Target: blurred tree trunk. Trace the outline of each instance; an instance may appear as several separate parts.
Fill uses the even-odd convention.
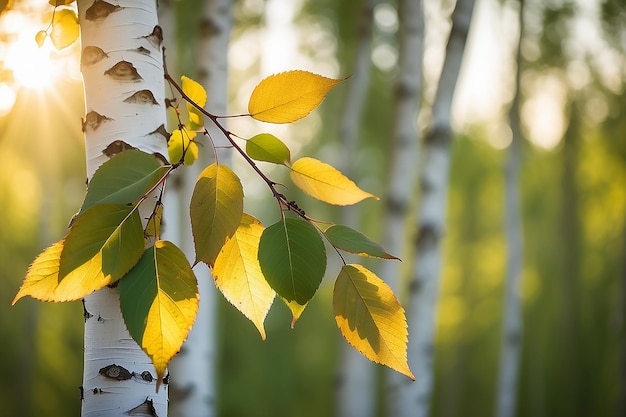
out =
[[[390,173],[383,224],[384,230],[383,245],[389,253],[399,256],[403,256],[403,249],[409,237],[407,233],[409,229],[407,220],[418,169],[419,149],[420,138],[417,123],[422,97],[423,58],[424,40],[424,14],[421,0],[401,0],[399,4],[399,70],[394,92],[395,106],[394,112],[395,118],[391,145],[393,153],[390,162]],[[406,382],[411,382],[407,378],[391,370],[386,373],[385,390],[387,415],[396,416],[403,411],[400,402],[400,386]],[[379,273],[401,300],[401,263],[392,261],[382,263]],[[409,338],[415,337],[409,333]]]
[[[453,134],[451,124],[452,101],[459,74],[472,16],[474,0],[458,0],[452,15],[452,26],[437,91],[433,105],[431,123],[424,139],[419,179],[420,195],[417,217],[417,233],[414,250],[414,265],[409,286],[408,319],[409,334],[408,355],[409,365],[415,371],[416,382],[405,381],[400,385],[397,399],[398,411],[395,415],[401,416],[424,417],[429,414],[433,385],[433,365],[437,301],[441,268],[441,238],[444,232],[445,225],[451,142]]]
[[[86,147],[87,175],[90,179],[94,172],[113,152],[110,146],[116,140],[147,152],[167,155],[166,138],[160,133],[165,122],[164,83],[161,47],[162,37],[157,17],[156,0],[121,0],[118,5],[93,0],[78,0],[78,7],[82,49],[81,66],[84,82],[86,114],[84,125]],[[138,377],[120,378],[105,377],[102,369],[112,365],[111,372],[121,375],[140,375],[147,370],[155,377],[155,371],[150,359],[129,335],[120,311],[119,294],[116,288],[107,287],[84,298],[85,313],[84,364],[82,416],[101,416],[144,413],[163,417],[167,415],[167,385],[162,385],[159,392],[155,392],[155,382],[149,383]],[[132,99],[136,93],[153,100]]]
[[[172,416],[187,417],[208,417],[216,415],[216,399],[217,319],[217,301],[214,281],[206,264],[200,263],[193,268],[198,280],[199,290],[201,299],[197,318],[193,328],[179,355],[172,362],[172,393],[171,412]],[[223,115],[227,113],[227,54],[232,22],[232,0],[208,0],[203,3],[202,15],[199,31],[200,35],[196,60],[197,64],[197,81],[204,86],[207,92],[207,102],[205,107],[215,114]],[[200,147],[198,161],[190,167],[185,167],[179,177],[177,202],[186,202],[190,201],[197,177],[203,169],[214,161],[215,157],[212,146],[208,145]],[[191,233],[188,206],[178,208],[179,243],[181,247],[190,259],[194,258],[194,247]],[[232,155],[227,143],[221,132],[212,125],[206,125],[214,145],[223,147],[216,152],[220,163],[231,165]]]
[[[621,354],[619,355],[620,365],[620,369],[618,379],[621,382],[618,395],[616,411],[616,417],[618,417],[626,415],[626,218],[624,224],[624,228],[622,232],[623,238],[622,263],[621,294],[620,304],[617,311],[621,313],[618,319],[618,330],[620,350]]]
[[[504,202],[505,230],[507,253],[507,259],[505,283],[503,325],[495,413],[495,417],[514,417],[516,413],[517,393],[522,334],[523,329],[522,320],[521,286],[523,257],[523,247],[522,224],[520,209],[520,198],[519,179],[522,154],[522,135],[520,123],[520,86],[522,61],[521,46],[524,33],[524,0],[519,0],[518,20],[519,24],[519,36],[516,55],[517,66],[515,80],[515,93],[511,106],[509,114],[512,141],[509,147],[505,168],[505,195]]]
[[[357,29],[356,48],[354,55],[354,64],[350,72],[352,74],[346,87],[345,101],[340,118],[339,135],[342,145],[343,156],[341,160],[344,165],[338,168],[347,176],[353,178],[353,172],[354,156],[357,146],[363,106],[365,101],[370,79],[371,67],[371,51],[373,16],[374,8],[381,0],[363,0]],[[368,417],[373,415],[376,409],[376,374],[374,365],[348,344],[341,337],[342,356],[336,382],[335,405],[335,414],[339,417]],[[342,223],[353,228],[358,227],[359,212],[356,206],[347,206],[342,208],[341,213]]]

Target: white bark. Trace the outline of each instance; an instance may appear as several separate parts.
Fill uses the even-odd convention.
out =
[[[417,174],[419,153],[419,132],[417,126],[417,119],[422,98],[424,23],[423,5],[421,0],[402,0],[399,4],[399,71],[395,89],[395,117],[392,144],[393,153],[390,163],[391,171],[386,202],[383,245],[390,254],[402,257],[404,248],[409,236],[407,220]],[[407,378],[393,371],[387,371],[385,381],[386,409],[389,416],[398,414],[398,401],[399,387]],[[394,261],[386,261],[381,264],[379,274],[382,279],[389,284],[398,297],[401,297],[401,263]]]
[[[515,95],[510,110],[510,126],[512,133],[512,142],[509,148],[505,168],[505,197],[504,201],[505,223],[505,231],[507,251],[507,261],[505,283],[503,325],[495,416],[500,417],[514,417],[516,409],[518,380],[522,332],[522,305],[520,293],[521,289],[523,246],[520,207],[520,198],[519,179],[522,148],[522,134],[520,124],[520,98],[521,56],[521,43],[524,31],[523,19],[524,7],[524,0],[519,0],[519,39],[517,47],[517,66],[515,83],[516,87]]]
[[[347,85],[346,97],[340,118],[339,134],[342,145],[342,158],[343,166],[339,167],[344,174],[352,178],[353,171],[354,154],[357,148],[362,112],[370,79],[373,12],[380,0],[364,0],[358,24],[358,28],[352,73]],[[339,417],[365,417],[372,416],[376,410],[376,398],[373,394],[376,390],[376,370],[375,366],[341,338],[342,356],[337,377],[336,388],[335,414]],[[341,210],[342,224],[352,227],[358,226],[358,220],[359,216],[357,206],[346,206]]]
[[[417,217],[417,233],[414,250],[414,262],[409,289],[408,318],[408,328],[410,337],[408,347],[408,356],[409,364],[416,377],[416,381],[412,383],[406,379],[398,388],[398,416],[425,417],[429,415],[433,383],[433,365],[437,300],[441,267],[441,238],[444,232],[446,217],[447,194],[450,158],[450,146],[452,139],[451,117],[452,101],[460,69],[475,0],[458,0],[452,16],[453,22],[437,92],[433,106],[431,126],[425,137],[420,169],[420,200]]]
[[[100,0],[78,0],[78,8],[83,52],[81,62],[85,92],[86,116],[84,123],[88,179],[108,157],[104,152],[111,153],[110,144],[118,140],[147,152],[167,155],[166,139],[158,129],[165,121],[163,67],[155,0],[122,0],[114,5]],[[83,394],[82,416],[158,415],[162,417],[167,415],[167,384],[162,385],[158,393],[155,392],[156,374],[150,359],[132,339],[127,331],[120,311],[118,290],[114,288],[106,288],[85,297],[85,332]],[[128,379],[120,380],[103,375],[101,370],[109,366],[117,366],[123,378],[125,369],[132,376]],[[154,379],[150,382],[140,376],[147,370]]]
[[[200,304],[197,318],[182,351],[172,362],[172,416],[191,417],[207,417],[216,415],[216,390],[217,320],[217,300],[213,277],[205,264],[198,264],[194,269],[199,284]],[[207,0],[204,4],[200,30],[200,38],[198,54],[198,70],[197,81],[205,87],[208,96],[205,108],[215,114],[223,115],[227,113],[227,98],[228,46],[230,38],[233,5],[231,0]],[[194,165],[183,169],[178,200],[184,206],[180,211],[181,220],[179,240],[180,246],[191,260],[195,260],[195,254],[190,225],[188,205],[199,173],[208,165],[214,162],[214,154],[209,142],[200,148],[199,158]],[[224,146],[228,143],[219,130],[208,121],[207,127],[215,146]],[[230,165],[232,157],[231,149],[221,148],[218,152],[219,162]]]

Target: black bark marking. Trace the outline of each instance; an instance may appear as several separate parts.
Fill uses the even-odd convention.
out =
[[[83,123],[83,132],[85,132],[87,128],[89,128],[95,131],[99,128],[102,123],[107,121],[111,121],[112,119],[98,113],[94,111],[89,111],[91,112],[87,113],[85,119]]]
[[[105,1],[99,0],[95,0],[93,4],[86,10],[85,17],[87,20],[94,21],[103,20],[111,14],[122,9],[119,5],[114,5]]]
[[[142,80],[142,78],[132,63],[122,60],[106,71],[103,74],[108,75],[112,78],[119,81],[137,81]]]
[[[166,129],[163,123],[158,128],[153,131],[149,133],[149,135],[158,134],[162,135],[166,140],[167,141],[169,140],[170,136],[170,134]]]
[[[134,415],[147,416],[158,417],[155,409],[153,404],[153,400],[147,398],[144,402],[123,414]]]
[[[100,369],[99,372],[102,375],[108,378],[114,379],[119,381],[131,379],[133,374],[125,368],[121,366],[113,364]]]
[[[93,388],[92,392],[94,395],[101,394],[103,393],[102,389],[95,387],[97,388]]]
[[[149,41],[149,42],[154,48],[158,49],[160,46],[163,40],[163,36],[162,29],[159,25],[156,25],[153,30],[151,34],[142,37]]]
[[[150,104],[157,105],[158,103],[155,98],[153,94],[150,90],[145,89],[136,92],[132,95],[123,101],[129,103],[142,104]]]
[[[92,65],[106,58],[108,58],[108,54],[107,54],[100,48],[96,46],[86,46],[83,50],[81,56],[81,66],[87,66]]]
[[[170,376],[169,371],[163,379],[163,383],[164,385],[168,385],[169,383],[169,378]]]
[[[153,153],[153,154],[162,164],[163,165],[169,165],[169,162],[161,153],[157,152]]]
[[[140,375],[141,379],[148,382],[152,382],[154,379],[152,375],[149,371],[143,371]]]
[[[83,386],[79,386],[78,388],[80,392],[80,400],[83,401],[84,399],[84,390]]]
[[[142,46],[139,47],[134,50],[134,51],[143,55],[149,55],[152,53],[148,49]]]
[[[86,322],[89,318],[93,317],[93,313],[92,315],[86,308],[85,301],[84,299],[80,301],[82,301],[83,309],[83,313],[84,321]],[[72,217],[72,219],[70,222],[70,226],[74,221],[74,217]]]
[[[125,142],[121,140],[115,140],[108,145],[102,152],[102,153],[108,157],[112,157],[122,152],[127,150],[136,149],[136,148]]]

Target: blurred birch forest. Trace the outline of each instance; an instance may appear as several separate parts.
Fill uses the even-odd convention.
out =
[[[317,112],[287,128],[231,118],[229,129],[246,138],[264,129],[284,140],[298,155],[312,155],[341,169],[361,187],[382,197],[347,210],[331,209],[289,189],[306,213],[357,227],[403,261],[366,263],[392,286],[408,313],[410,363],[416,383],[354,355],[340,337],[332,313],[330,284],[324,282],[293,330],[289,310],[277,300],[266,321],[267,340],[219,294],[205,296],[214,299],[211,378],[211,414],[222,416],[325,416],[540,417],[625,416],[626,412],[626,6],[625,0],[341,0],[178,0],[161,0],[169,72],[204,79],[206,56],[224,58],[229,114],[245,113],[247,100],[257,81],[272,73],[299,68],[334,78],[350,77],[331,93]],[[43,304],[30,299],[10,306],[30,262],[44,248],[63,236],[69,220],[79,207],[85,187],[84,148],[80,118],[84,114],[77,45],[57,54],[64,73],[49,92],[21,87],[7,65],[11,12],[0,17],[0,92],[12,87],[16,100],[0,112],[0,270],[0,416],[68,416],[80,414],[83,317],[81,303]],[[250,171],[242,174],[249,211],[263,221],[276,213],[266,188]],[[221,3],[232,20],[222,29],[203,20],[203,5]],[[229,42],[209,52],[201,39],[227,29]],[[17,0],[16,12],[38,14]],[[262,165],[279,182],[282,174]],[[330,265],[329,276],[339,267]]]

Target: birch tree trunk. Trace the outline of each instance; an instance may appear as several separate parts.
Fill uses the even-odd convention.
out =
[[[507,251],[507,260],[505,284],[503,327],[500,356],[498,383],[495,412],[495,417],[514,417],[516,409],[518,379],[522,332],[522,322],[521,283],[523,252],[523,243],[521,221],[519,179],[522,148],[522,134],[520,124],[520,101],[521,57],[521,44],[524,32],[524,0],[519,0],[519,38],[517,48],[517,66],[515,82],[516,91],[511,106],[509,115],[512,134],[512,142],[509,148],[505,168],[505,199],[504,203],[505,221],[505,231]]]
[[[389,179],[384,218],[384,230],[383,245],[388,252],[401,257],[408,238],[408,217],[412,193],[416,180],[419,155],[419,131],[417,127],[417,120],[422,98],[424,27],[424,14],[421,0],[400,0],[399,5],[399,71],[394,93],[395,107],[394,113],[395,117],[391,144],[393,151],[390,163],[391,171]],[[387,415],[394,416],[399,413],[398,404],[399,387],[407,378],[389,370],[386,374],[385,386]],[[379,273],[381,278],[390,285],[395,294],[401,297],[401,264],[397,262],[383,262]]]
[[[406,379],[398,388],[398,416],[425,417],[429,415],[433,384],[433,367],[436,313],[441,265],[441,238],[444,232],[446,217],[446,210],[450,157],[450,147],[452,139],[451,114],[453,96],[458,78],[473,10],[474,0],[458,0],[452,15],[452,26],[440,79],[432,110],[431,124],[424,140],[419,179],[420,195],[417,217],[417,233],[414,250],[414,261],[409,288],[408,317],[408,328],[410,337],[407,351],[410,368],[415,370],[416,381],[412,383]]]
[[[86,115],[84,125],[86,145],[87,175],[90,179],[94,172],[107,158],[129,146],[138,148],[146,152],[167,155],[166,137],[162,133],[165,120],[164,85],[161,45],[162,36],[158,21],[155,0],[122,0],[115,5],[99,0],[78,0],[78,7],[82,49],[81,68],[84,80]],[[84,298],[85,313],[84,366],[82,416],[106,416],[139,415],[163,417],[167,415],[167,385],[162,385],[159,391],[155,392],[155,379],[139,376],[147,370],[154,377],[156,373],[149,358],[129,335],[121,315],[118,289],[106,287]]]
[[[354,64],[351,71],[352,75],[348,84],[344,105],[340,119],[339,136],[342,142],[343,166],[339,167],[342,172],[349,177],[353,179],[353,155],[357,148],[362,111],[370,79],[373,12],[380,0],[363,0],[357,31],[356,48],[354,55]],[[373,394],[376,390],[376,375],[374,365],[342,339],[342,357],[336,383],[336,400],[335,414],[339,417],[368,417],[373,415],[376,408],[376,398]],[[359,213],[356,206],[346,206],[341,209],[342,224],[355,228],[358,224]]]
[[[207,266],[202,263],[195,266],[194,271],[198,279],[200,303],[197,319],[182,350],[172,362],[172,398],[171,415],[185,417],[207,417],[216,415],[216,383],[217,329],[217,302],[214,281]],[[197,55],[197,81],[204,86],[208,96],[205,107],[215,114],[227,114],[227,79],[228,65],[227,60],[232,18],[232,9],[233,5],[231,0],[209,0],[204,2],[200,27],[200,37]],[[186,202],[190,201],[196,180],[202,169],[214,161],[215,155],[209,143],[199,149],[199,157],[195,164],[182,170],[180,175],[179,202]],[[188,206],[179,209],[179,234],[177,240],[189,259],[194,259],[195,255],[191,231]],[[228,144],[220,131],[211,125],[206,125],[214,145],[224,147]],[[219,148],[217,152],[220,163],[231,164],[232,154],[230,148]]]

